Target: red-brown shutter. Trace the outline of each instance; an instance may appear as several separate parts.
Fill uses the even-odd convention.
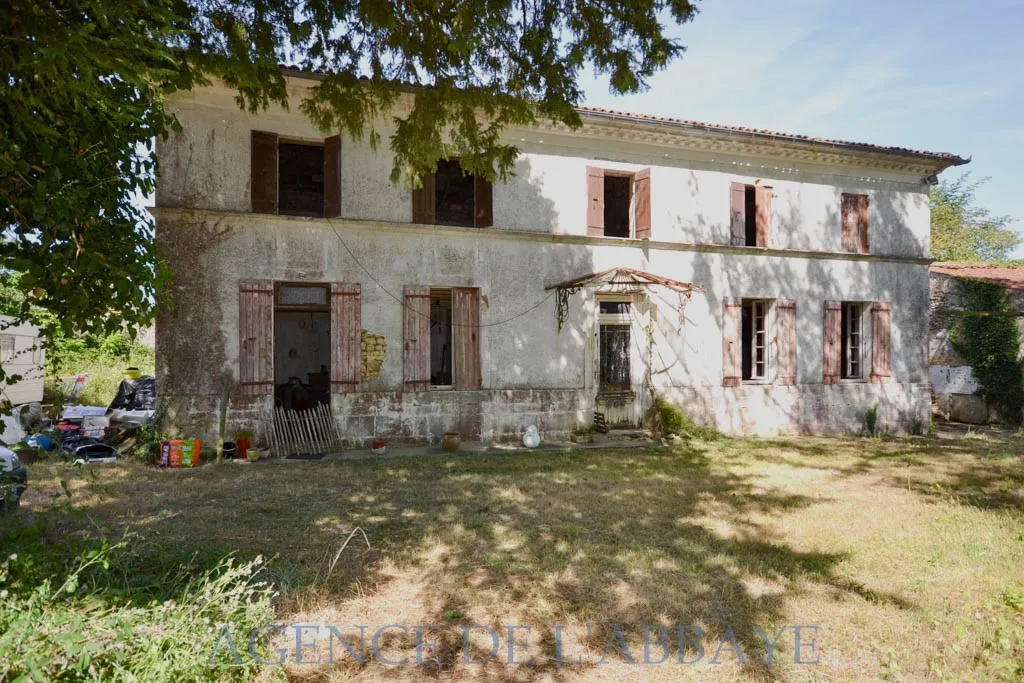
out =
[[[734,246],[744,246],[746,242],[746,221],[745,217],[746,213],[746,188],[744,184],[735,182],[730,184],[730,221],[731,243]]]
[[[478,228],[489,227],[493,225],[493,188],[492,183],[479,176],[474,176],[474,226]]]
[[[756,189],[756,246],[765,248],[769,246],[770,231],[772,219],[772,209],[773,187],[760,185]]]
[[[454,341],[453,346],[454,356],[455,390],[477,390],[481,388],[479,311],[479,291],[474,288],[454,288],[453,294]]]
[[[274,387],[273,340],[273,314],[274,292],[273,282],[268,280],[241,280],[239,284],[239,381],[241,394],[247,396],[272,395]]]
[[[891,305],[887,302],[874,302],[871,307],[872,317],[872,362],[871,381],[877,383],[883,383],[891,381]]]
[[[846,251],[857,251],[855,236],[857,234],[858,222],[859,204],[857,195],[846,194],[842,194],[841,205],[842,250]]]
[[[824,339],[823,362],[823,384],[834,384],[839,382],[841,373],[841,348],[842,340],[841,317],[841,302],[833,301],[826,301],[824,307],[824,322],[823,327]]]
[[[742,358],[741,327],[742,299],[735,297],[725,297],[723,303],[723,319],[722,323],[723,335],[723,386],[732,387],[739,386],[741,382]]]
[[[783,385],[795,385],[797,381],[797,363],[796,302],[793,300],[779,299],[776,304],[777,324],[779,344],[779,383]]]
[[[406,286],[404,292],[403,323],[404,348],[403,353],[403,368],[405,391],[425,391],[430,389],[430,287]]]
[[[251,172],[250,187],[252,212],[257,213],[277,214],[278,210],[278,138],[277,134],[258,131],[251,131]]]
[[[361,284],[332,283],[330,287],[331,341],[331,391],[344,393],[358,391],[361,377]]]
[[[436,192],[435,194],[435,174],[430,174],[422,178],[422,187],[412,191],[412,203],[413,223],[430,224],[434,224],[435,220]]]
[[[860,197],[857,216],[858,222],[859,248],[861,253],[865,254],[869,253],[868,224],[869,199],[866,194]]]
[[[333,136],[325,139],[324,144],[324,216],[328,218],[340,217],[341,213],[341,136]]]
[[[595,167],[587,167],[587,191],[588,195],[587,214],[587,236],[604,236],[604,169]]]
[[[650,239],[651,235],[651,190],[650,169],[642,169],[635,174],[634,181],[635,213],[635,238],[640,239]]]

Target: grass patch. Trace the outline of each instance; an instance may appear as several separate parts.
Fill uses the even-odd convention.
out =
[[[62,529],[54,544],[120,537],[128,530],[174,558],[199,556],[207,567],[232,551],[242,560],[276,555],[267,570],[277,585],[276,622],[332,624],[352,642],[358,642],[358,625],[368,625],[365,648],[376,628],[390,624],[435,624],[428,660],[415,667],[416,635],[393,632],[381,645],[386,656],[412,662],[399,669],[346,656],[329,665],[287,663],[285,673],[295,679],[393,678],[582,679],[591,677],[696,680],[968,678],[1013,681],[1019,678],[1021,611],[1020,568],[1024,562],[1024,470],[1019,437],[964,439],[831,439],[723,440],[660,450],[620,450],[302,462],[218,463],[192,471],[159,471],[128,462],[93,469],[94,478],[59,462],[34,464],[22,514]],[[635,660],[643,660],[643,626],[700,627],[707,651],[697,664],[679,664],[676,642],[666,663],[648,667],[629,663],[621,649],[604,652],[619,636]],[[485,624],[500,634],[500,658],[485,664],[462,664],[462,627]],[[818,658],[815,667],[795,663],[794,625],[815,625]],[[531,667],[506,664],[508,623],[532,628],[516,635],[517,658],[535,657]],[[80,516],[48,506],[64,478]],[[731,631],[747,659],[741,663],[729,647],[711,664],[719,639]],[[479,632],[469,651],[482,660],[490,649],[490,638]],[[757,629],[780,637],[771,662]],[[563,658],[582,661],[567,667],[555,662],[556,623]],[[683,654],[691,663],[699,652],[691,646]],[[304,655],[311,660],[323,651],[311,646]],[[293,648],[292,637],[269,646]]]

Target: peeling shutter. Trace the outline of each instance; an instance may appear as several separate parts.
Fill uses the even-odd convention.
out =
[[[344,393],[358,391],[361,375],[361,284],[332,283],[330,287],[331,381],[331,391]]]
[[[739,386],[741,382],[742,354],[742,346],[740,337],[741,325],[742,299],[735,297],[725,297],[723,304],[723,386],[730,387]]]
[[[340,217],[341,213],[341,136],[333,136],[325,139],[324,144],[324,216],[328,218]]]
[[[458,390],[476,390],[481,389],[479,307],[479,290],[472,288],[454,288],[453,294],[454,340],[453,348],[454,352],[455,387]]]
[[[241,280],[239,284],[239,381],[242,396],[272,395],[274,387],[273,374],[273,309],[274,293],[273,282],[268,280]]]
[[[841,353],[842,335],[841,302],[833,301],[826,301],[824,307],[824,322],[823,327],[824,339],[823,362],[823,384],[835,384],[839,382],[841,371]]]
[[[428,224],[434,224],[435,220],[435,207],[436,203],[435,180],[435,174],[430,174],[422,178],[422,187],[412,191],[412,210],[413,214],[412,221],[415,223]]]
[[[891,305],[887,302],[874,302],[871,309],[872,315],[872,362],[871,381],[877,383],[883,383],[891,381]]]
[[[430,291],[429,287],[407,286],[404,291],[403,324],[404,347],[403,352],[403,368],[405,391],[427,391],[430,387]]]
[[[761,186],[756,187],[756,247],[769,247],[770,230],[772,219],[772,210],[773,188],[770,186]]]
[[[278,138],[277,134],[258,131],[251,131],[251,177],[250,182],[251,204],[253,213],[263,213],[274,214],[278,213]]]
[[[587,214],[587,236],[604,236],[604,169],[595,167],[587,167],[587,191],[588,195]]]
[[[869,199],[867,195],[862,195],[860,198],[857,215],[857,219],[860,253],[866,254],[869,253],[868,224]]]
[[[776,302],[777,325],[779,344],[779,383],[783,385],[795,385],[797,381],[797,366],[796,301],[783,299]]]
[[[841,207],[842,250],[853,252],[857,250],[856,241],[855,237],[858,231],[858,226],[859,204],[857,195],[846,194],[842,194]]]
[[[644,169],[636,173],[634,180],[635,214],[635,238],[640,239],[651,239],[651,190],[650,169]]]
[[[744,184],[733,182],[730,187],[730,220],[731,242],[732,246],[744,246],[746,242],[746,225],[745,221],[746,209],[746,189]]]
[[[489,227],[493,225],[493,188],[492,183],[479,176],[474,176],[474,226],[478,228]]]

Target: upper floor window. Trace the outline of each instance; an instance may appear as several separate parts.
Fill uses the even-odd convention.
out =
[[[251,131],[251,189],[252,211],[258,213],[319,217],[335,217],[340,215],[341,193],[340,164],[340,135],[317,142],[282,140],[274,133]]]
[[[412,193],[413,222],[417,223],[467,227],[488,227],[493,225],[493,193],[492,184],[484,178],[464,172],[458,159],[446,159],[438,162],[437,171],[422,178],[423,186]]]
[[[842,197],[841,212],[842,246],[845,251],[865,254],[869,253],[868,224],[869,199],[867,195],[848,194],[844,193]]]
[[[592,236],[602,236],[626,238],[649,239],[651,232],[651,208],[650,169],[644,169],[634,173],[617,171],[594,167],[587,167],[588,206],[587,211],[587,235]]]
[[[769,243],[770,230],[772,218],[772,187],[764,185],[749,185],[741,183],[732,183],[730,190],[730,217],[731,245],[736,246],[746,246],[767,247]]]

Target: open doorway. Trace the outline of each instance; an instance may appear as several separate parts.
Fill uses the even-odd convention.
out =
[[[331,335],[327,285],[297,285],[281,283],[276,286],[274,320],[274,362],[275,404],[288,410],[304,410],[329,402],[330,392]]]

